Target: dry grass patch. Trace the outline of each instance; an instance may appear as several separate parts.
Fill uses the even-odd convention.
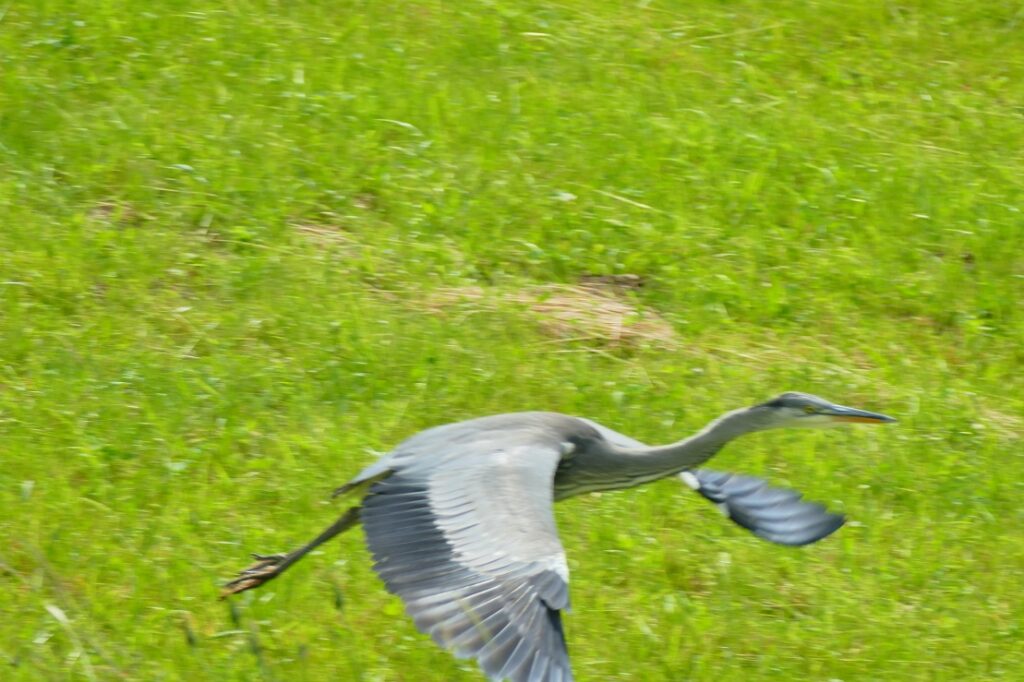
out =
[[[290,227],[305,238],[311,242],[321,246],[350,245],[354,244],[354,239],[343,231],[340,227],[330,225],[312,224],[298,224],[292,223]]]
[[[983,407],[980,411],[981,422],[983,426],[992,430],[1003,440],[1017,441],[1021,438],[1021,434],[1024,433],[1024,420],[1017,416],[986,407]]]
[[[426,305],[439,311],[454,306],[472,306],[489,310],[501,310],[513,305],[525,307],[537,320],[544,332],[559,339],[588,342],[615,347],[637,346],[647,344],[672,349],[679,347],[679,340],[672,326],[655,312],[643,308],[637,303],[617,294],[621,287],[589,282],[578,286],[564,285],[540,285],[506,291],[475,286],[441,289],[430,296]]]

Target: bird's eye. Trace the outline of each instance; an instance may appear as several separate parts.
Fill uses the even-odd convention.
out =
[[[818,411],[817,408],[811,405],[805,405],[803,409],[803,411],[807,414],[814,414]]]

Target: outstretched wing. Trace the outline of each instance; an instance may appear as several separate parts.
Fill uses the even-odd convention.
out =
[[[700,469],[679,473],[680,479],[701,495],[718,506],[721,511],[736,524],[773,543],[792,546],[806,545],[822,539],[839,529],[846,521],[842,515],[831,513],[818,503],[802,501],[802,495],[794,491],[770,486],[766,481],[755,477]],[[638,441],[590,420],[582,419],[598,430],[609,442],[628,448],[647,447]]]
[[[568,570],[553,516],[553,477],[562,452],[557,436],[524,430],[495,429],[464,422],[421,434],[402,445],[390,461],[393,474],[372,484],[363,502],[361,515],[376,571],[391,591],[401,597],[420,631],[430,634],[437,643],[463,657],[475,657],[490,679],[518,682],[569,682],[572,678],[559,612],[568,607]]]
[[[799,546],[813,543],[833,533],[845,523],[845,516],[828,512],[820,503],[802,501],[801,494],[791,490],[771,487],[767,482],[755,477],[703,469],[680,473],[680,478],[707,499],[717,504],[732,521],[763,539],[782,545]]]

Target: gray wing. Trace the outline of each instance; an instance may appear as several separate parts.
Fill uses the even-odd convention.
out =
[[[723,513],[736,524],[773,543],[791,546],[806,545],[822,539],[839,529],[846,521],[842,515],[831,513],[818,503],[802,501],[802,495],[794,491],[772,487],[765,481],[756,477],[699,469],[679,473],[681,480],[705,498],[716,504]],[[634,448],[647,447],[638,441],[590,420],[582,419],[597,430],[610,442],[623,447]]]
[[[801,546],[821,540],[839,529],[845,522],[845,516],[829,512],[819,503],[803,501],[800,493],[790,490],[772,487],[759,478],[731,473],[706,470],[696,470],[679,474],[681,479],[705,498],[717,504],[728,517],[738,525],[773,543],[791,546]]]
[[[377,572],[390,590],[402,599],[419,629],[460,657],[474,657],[490,679],[518,682],[570,682],[572,677],[559,611],[568,607],[568,570],[553,516],[553,476],[562,453],[557,442],[516,432],[486,431],[474,434],[469,422],[412,438],[390,461],[394,473],[370,485],[360,513]]]

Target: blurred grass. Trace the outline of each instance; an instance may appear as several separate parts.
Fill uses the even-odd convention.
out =
[[[5,679],[478,680],[474,667],[434,649],[375,579],[358,533],[345,537],[270,586],[225,606],[214,596],[251,550],[287,550],[335,518],[327,493],[396,441],[430,424],[499,411],[550,409],[585,415],[650,442],[679,438],[720,412],[794,388],[898,416],[896,428],[765,434],[730,447],[715,465],[771,477],[847,513],[854,522],[818,546],[792,552],[747,537],[673,482],[567,502],[557,512],[573,573],[574,612],[566,621],[577,676],[583,680],[940,680],[1024,678],[1021,622],[1024,314],[1023,10],[1019,3],[918,2],[316,2],[161,2],[45,0],[0,8],[0,532],[0,652]],[[630,303],[670,321],[680,348],[553,338],[527,306],[499,301],[531,286],[627,272],[645,278]],[[499,304],[437,306],[432,291],[483,286]]]

